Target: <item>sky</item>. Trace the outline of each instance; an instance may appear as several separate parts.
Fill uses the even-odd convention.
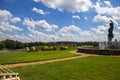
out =
[[[120,40],[120,0],[0,0],[0,41],[7,39],[18,40],[16,41],[25,42],[42,42],[61,41],[73,41],[77,42],[94,41],[107,41],[108,30],[110,21],[111,19],[114,23],[114,30],[113,32],[114,36],[113,40],[117,39]]]

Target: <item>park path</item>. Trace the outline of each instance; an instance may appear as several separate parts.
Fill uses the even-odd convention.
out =
[[[2,65],[9,68],[10,68],[24,66],[26,66],[40,64],[44,64],[49,63],[62,61],[76,59],[90,56],[97,56],[93,54],[91,54],[79,53],[75,51],[69,51],[74,54],[79,54],[79,56],[70,57],[66,58],[62,58],[49,60],[42,61],[30,62],[22,63],[10,64]]]

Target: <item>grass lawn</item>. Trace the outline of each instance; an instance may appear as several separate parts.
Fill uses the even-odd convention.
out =
[[[45,60],[58,58],[69,57],[74,56],[78,56],[75,54],[70,53],[70,50],[66,50],[64,51],[46,51],[32,52],[24,52],[18,53],[4,54],[0,54],[0,64],[7,64],[12,63],[27,62],[36,61]]]
[[[120,57],[112,57],[108,56],[110,57],[104,56],[99,56],[95,57],[89,57],[77,59],[73,60],[57,62],[53,63],[44,64],[40,65],[36,65],[23,67],[12,68],[13,71],[20,73],[21,80],[120,80]]]

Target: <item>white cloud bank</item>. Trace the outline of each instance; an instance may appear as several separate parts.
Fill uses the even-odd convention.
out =
[[[46,6],[53,9],[59,9],[57,10],[62,11],[66,10],[73,13],[78,12],[84,12],[88,11],[91,6],[92,6],[92,2],[89,0],[33,0],[36,2],[40,2],[44,4]]]
[[[60,29],[59,30],[59,26],[55,24],[51,24],[45,20],[38,20],[36,21],[30,18],[24,18],[23,22],[19,17],[14,17],[14,15],[9,12],[10,11],[4,10],[0,10],[0,40],[3,40],[8,38],[10,39],[17,40],[23,42],[30,42],[41,41],[46,42],[53,41],[53,37],[55,40],[56,41],[107,41],[107,34],[108,34],[107,30],[109,26],[104,25],[104,24],[108,23],[111,18],[115,24],[114,35],[116,39],[120,39],[119,34],[120,36],[120,28],[119,24],[120,19],[120,15],[119,10],[120,12],[120,7],[113,7],[110,2],[111,1],[107,1],[101,2],[99,1],[93,6],[91,1],[89,0],[51,0],[34,0],[35,2],[39,2],[43,3],[46,6],[53,9],[58,9],[56,10],[62,11],[66,10],[66,11],[74,13],[77,12],[84,12],[88,11],[91,7],[94,8],[97,13],[98,14],[94,16],[93,21],[93,22],[98,23],[103,23],[103,26],[102,24],[100,25],[91,27],[90,30],[83,30],[79,27],[81,26],[71,25],[64,26]],[[23,29],[19,27],[12,24],[13,23],[18,23],[16,22],[20,22],[28,29],[26,29],[28,33],[16,34],[15,34],[11,32],[18,31],[23,31]],[[32,10],[40,14],[45,15],[46,13],[41,9],[39,9],[35,7],[34,6]],[[81,18],[77,15],[73,15],[72,18],[79,19]],[[88,16],[83,18],[86,20],[88,20]],[[8,34],[9,33],[11,34]]]
[[[31,21],[29,18],[25,18],[23,22],[23,26],[24,25],[28,27],[31,27],[35,29],[35,28],[39,28],[45,31],[53,31],[54,29],[58,29],[58,26],[54,24],[50,25],[46,20],[43,20],[35,21],[31,19]]]
[[[109,22],[110,19],[117,23],[118,20],[119,22],[120,18],[120,12],[119,14],[120,10],[120,7],[113,7],[110,2],[111,1],[104,1],[104,3],[102,3],[99,1],[100,2],[96,2],[96,4],[94,6],[95,9],[98,14],[98,15],[95,16],[93,20],[95,22]]]

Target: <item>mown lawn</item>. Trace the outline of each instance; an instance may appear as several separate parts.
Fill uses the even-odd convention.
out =
[[[74,56],[78,56],[75,54],[70,53],[70,50],[66,50],[64,51],[46,51],[32,52],[26,52],[16,53],[4,54],[0,54],[0,64],[7,64],[12,63],[27,62],[36,61],[45,60],[58,58],[69,57]]]
[[[12,68],[13,71],[20,73],[21,80],[120,80],[120,57],[111,57],[103,56],[100,56],[96,57],[89,57],[77,59],[73,60],[57,62],[53,63],[44,64],[40,65],[36,65],[23,67]]]

